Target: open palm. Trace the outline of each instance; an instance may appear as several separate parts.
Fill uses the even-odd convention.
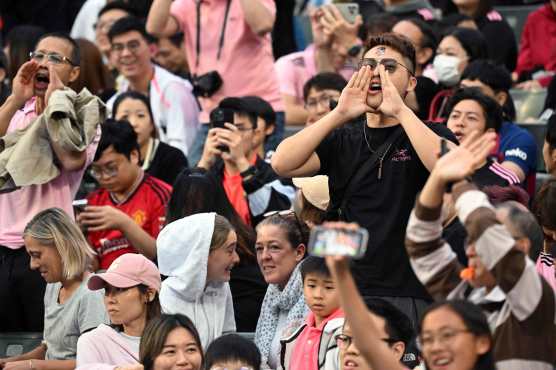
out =
[[[489,132],[481,135],[475,130],[458,146],[451,150],[437,161],[432,173],[436,175],[443,181],[447,183],[461,180],[470,175],[484,163],[487,157],[494,147],[496,143],[496,134]]]
[[[364,66],[358,71],[354,73],[347,85],[343,90],[339,99],[337,108],[340,113],[346,116],[346,118],[351,119],[358,117],[364,113],[372,111],[372,108],[368,106],[366,101],[371,79],[372,77],[371,71],[369,66]]]

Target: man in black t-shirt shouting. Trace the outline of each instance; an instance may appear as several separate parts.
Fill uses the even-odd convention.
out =
[[[446,127],[436,124],[428,125],[420,121],[404,102],[405,95],[415,88],[415,51],[410,41],[400,35],[384,34],[370,39],[359,70],[355,73],[342,93],[336,108],[312,125],[283,141],[272,158],[272,165],[278,174],[285,177],[312,176],[318,174],[329,175],[332,211],[340,207],[342,220],[358,223],[369,231],[369,243],[365,257],[353,262],[353,272],[360,291],[365,296],[378,296],[388,299],[406,313],[414,323],[430,298],[413,273],[404,246],[405,228],[418,191],[422,188],[437,159],[441,136],[456,140]],[[344,194],[351,179],[357,180],[350,185],[348,194]],[[369,164],[371,157],[375,158],[373,167]]]

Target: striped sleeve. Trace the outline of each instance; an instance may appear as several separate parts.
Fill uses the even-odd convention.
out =
[[[411,265],[416,275],[432,297],[437,300],[446,299],[461,281],[459,274],[461,267],[457,261],[456,255],[448,244],[441,238],[442,230],[440,208],[436,209],[426,208],[417,201],[415,207],[410,216],[406,232],[406,247],[410,260]]]
[[[549,283],[552,288],[556,291],[556,273],[554,265],[554,261],[552,255],[547,253],[541,252],[537,260],[536,267],[538,273]]]
[[[536,270],[534,263],[522,252],[514,248],[515,242],[506,228],[497,221],[495,213],[485,194],[467,184],[454,192],[456,210],[468,233],[469,243],[474,243],[476,252],[482,262],[491,272],[495,278],[498,285],[506,294],[510,309],[517,319],[521,321],[529,318],[537,311],[543,295],[543,291],[541,279]]]

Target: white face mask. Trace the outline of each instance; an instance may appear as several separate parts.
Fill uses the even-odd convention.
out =
[[[439,82],[447,87],[451,87],[456,85],[460,81],[461,75],[458,69],[460,63],[460,59],[456,56],[442,55],[436,55],[433,61],[433,66]]]

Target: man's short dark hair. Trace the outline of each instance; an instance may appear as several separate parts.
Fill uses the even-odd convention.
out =
[[[139,146],[137,140],[137,135],[129,122],[125,120],[118,120],[108,119],[101,125],[102,131],[100,141],[97,150],[95,154],[94,161],[98,161],[105,150],[112,146],[117,153],[122,154],[129,159],[131,158],[131,154],[135,149],[140,156]]]
[[[411,41],[407,37],[390,32],[383,34],[372,36],[368,39],[365,49],[364,53],[368,52],[368,51],[377,46],[384,46],[389,47],[401,54],[403,58],[407,59],[411,73],[415,73],[416,60],[415,49]]]
[[[503,119],[501,107],[499,105],[495,100],[485,95],[477,88],[465,88],[457,90],[448,103],[448,117],[456,105],[463,100],[472,100],[478,103],[482,107],[486,121],[485,127],[485,131],[489,129],[494,129],[496,133],[499,131],[502,124]]]
[[[245,96],[240,99],[242,99],[246,108],[253,113],[264,120],[267,126],[274,126],[276,122],[276,113],[270,104],[265,100],[257,96]]]
[[[407,346],[414,336],[415,332],[412,326],[410,319],[402,312],[392,304],[380,298],[368,297],[364,297],[364,301],[369,311],[385,320],[385,330],[392,342],[397,341],[401,341]]]
[[[313,256],[309,256],[305,258],[300,267],[300,271],[302,276],[303,283],[308,274],[315,274],[327,278],[331,277],[331,274],[327,266],[324,258],[320,257]]]
[[[180,47],[184,40],[184,33],[182,32],[178,32],[168,37],[167,37],[170,42],[171,43],[176,47]]]
[[[67,33],[59,32],[51,32],[53,33],[48,33],[41,36],[36,43],[35,48],[42,40],[50,37],[64,40],[72,46],[72,49],[70,57],[71,62],[73,66],[80,66],[80,48],[77,42],[71,37]]]
[[[116,1],[112,1],[107,3],[99,12],[97,16],[97,20],[99,18],[105,13],[111,10],[121,10],[127,13],[131,16],[135,16],[137,15],[135,11],[128,3],[123,1],[118,0]]]
[[[237,114],[246,116],[252,124],[253,128],[257,128],[257,114],[251,110],[249,105],[247,105],[243,99],[238,97],[230,97],[222,99],[219,104],[219,108],[228,109],[232,111]]]
[[[430,48],[433,52],[430,59],[433,59],[437,49],[438,45],[438,38],[433,28],[426,22],[419,18],[413,18],[402,19],[411,23],[415,26],[418,27],[422,35],[422,38],[420,48]],[[429,60],[424,64],[427,64],[431,61]]]
[[[115,22],[110,29],[108,33],[108,38],[112,44],[114,38],[118,36],[129,32],[136,31],[141,34],[145,41],[149,43],[153,42],[154,38],[147,33],[145,27],[145,23],[141,20],[133,16],[129,16],[120,19]]]
[[[344,77],[337,73],[331,72],[322,72],[310,78],[304,85],[303,89],[303,93],[304,101],[306,102],[311,88],[317,91],[330,90],[334,90],[340,92],[344,89],[347,84],[347,82]]]
[[[478,80],[489,87],[496,92],[508,92],[512,86],[512,82],[511,75],[504,66],[495,64],[491,61],[480,59],[472,62],[466,67],[462,74],[462,80],[466,79],[469,80]]]
[[[507,93],[507,98],[505,103],[503,106],[503,112],[510,120],[514,120],[516,115],[515,106],[509,91],[512,86],[512,80],[510,72],[502,65],[498,65],[491,61],[483,59],[479,59],[470,63],[463,72],[461,80],[477,80],[491,88],[495,93],[502,92]]]

